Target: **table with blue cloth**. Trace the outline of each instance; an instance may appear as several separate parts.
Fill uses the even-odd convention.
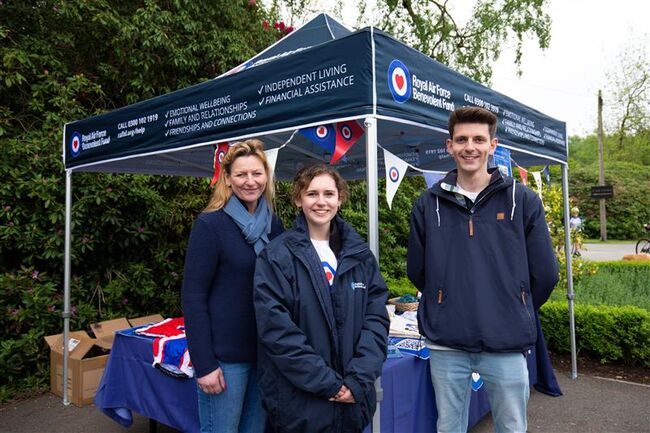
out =
[[[153,358],[152,339],[135,335],[132,330],[124,330],[116,334],[107,365],[95,398],[95,405],[105,414],[126,428],[133,423],[132,410],[151,419],[187,433],[199,432],[198,405],[195,379],[182,379],[171,377],[152,367]],[[387,360],[383,367],[382,384],[384,395],[381,405],[380,420],[382,433],[415,432],[435,432],[437,416],[434,391],[431,382],[428,361],[406,355],[401,358]],[[531,384],[539,391],[556,396],[561,394],[551,366],[540,326],[538,326],[538,343],[528,357],[528,366]],[[487,396],[482,388],[472,394],[469,418],[470,427],[476,424],[489,410]]]

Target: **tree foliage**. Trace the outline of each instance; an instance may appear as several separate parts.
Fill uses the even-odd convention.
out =
[[[62,130],[63,124],[209,79],[241,63],[276,40],[278,33],[262,23],[275,18],[263,7],[247,1],[191,1],[183,0],[137,1],[97,0],[90,2],[43,0],[0,2],[0,175],[4,181],[0,186],[0,324],[0,371],[0,400],[11,394],[13,388],[43,384],[47,378],[47,349],[41,337],[61,331],[65,176],[61,155]],[[83,329],[96,320],[158,312],[170,315],[180,313],[179,296],[185,246],[193,218],[205,205],[209,192],[206,181],[200,179],[83,173],[73,175],[72,240],[72,329]]]
[[[650,135],[650,59],[645,45],[630,45],[620,54],[613,69],[607,74],[608,82],[608,90],[605,99],[606,125],[609,132],[616,137],[619,150],[633,145],[632,140],[635,135],[645,135],[646,140]]]
[[[543,0],[477,0],[474,4],[469,18],[464,21],[462,12],[454,8],[454,3],[447,0],[421,1],[414,0],[381,0],[376,3],[380,18],[377,26],[394,35],[420,51],[477,81],[489,84],[492,76],[491,63],[500,57],[503,46],[513,41],[515,45],[515,66],[520,67],[523,54],[523,41],[528,38],[535,38],[542,49],[549,47],[551,19],[544,9],[547,2]]]

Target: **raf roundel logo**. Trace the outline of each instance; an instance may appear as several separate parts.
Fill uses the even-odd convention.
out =
[[[321,125],[317,127],[315,132],[317,137],[317,138],[322,139],[326,138],[328,134],[328,129],[326,126],[322,125]]]
[[[226,151],[222,150],[218,152],[217,160],[218,158],[218,163],[221,164],[224,157],[226,153]]]
[[[345,140],[350,140],[352,136],[352,132],[351,128],[347,125],[343,125],[340,130],[341,134]]]
[[[399,179],[400,175],[398,170],[396,167],[392,166],[389,170],[389,177],[392,182],[397,182]]]
[[[401,104],[407,101],[411,95],[411,83],[410,74],[407,67],[399,60],[395,59],[390,64],[388,70],[388,86],[395,101]]]
[[[73,157],[77,157],[80,154],[81,150],[81,139],[82,141],[81,135],[79,132],[75,131],[75,133],[74,131],[70,140],[70,147],[71,153]]]

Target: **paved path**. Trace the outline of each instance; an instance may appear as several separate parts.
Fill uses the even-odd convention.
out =
[[[593,261],[611,261],[622,260],[623,256],[629,254],[635,254],[635,244],[631,243],[590,243],[588,244],[584,244],[580,251],[583,259]]]
[[[564,394],[560,397],[550,397],[533,391],[529,405],[529,433],[629,433],[650,432],[650,386],[620,382],[582,375],[575,380],[570,380],[565,373],[557,372],[557,377]],[[33,399],[0,407],[0,433],[147,433],[149,425],[147,419],[135,414],[135,424],[127,430],[111,420],[93,406],[78,408],[74,406],[63,406],[59,397],[49,394]],[[485,433],[493,431],[491,418],[488,416],[472,429],[469,433]],[[165,426],[159,425],[157,433],[174,433],[175,431]]]

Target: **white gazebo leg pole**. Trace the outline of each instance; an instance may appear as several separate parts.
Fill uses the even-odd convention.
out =
[[[564,211],[565,247],[567,286],[567,293],[568,307],[570,326],[571,360],[572,366],[570,379],[575,379],[578,377],[577,370],[577,357],[575,328],[574,307],[574,302],[575,294],[573,288],[572,265],[571,246],[569,217],[570,213],[569,204],[568,179],[568,164],[562,164],[562,179],[563,191]]]
[[[367,213],[368,219],[367,226],[368,240],[369,248],[379,261],[378,217],[378,174],[377,151],[377,122],[375,117],[367,117],[364,122],[366,129],[366,159],[367,181]],[[373,416],[372,425],[372,433],[381,433],[380,412],[381,401],[383,400],[383,390],[381,386],[381,376],[375,381],[375,387],[377,398],[377,403],[376,410]]]
[[[66,178],[65,215],[65,229],[64,252],[64,302],[62,315],[63,319],[63,380],[62,384],[63,400],[63,405],[69,405],[70,403],[68,396],[68,388],[67,384],[70,379],[68,373],[69,354],[68,349],[70,326],[70,282],[71,266],[70,262],[71,254],[71,218],[72,196],[72,171],[67,169],[65,173]]]

